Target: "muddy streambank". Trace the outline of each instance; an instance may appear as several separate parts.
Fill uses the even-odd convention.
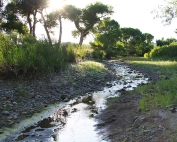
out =
[[[119,76],[117,76],[114,68],[112,63],[122,64],[128,66],[137,72],[143,72],[144,76],[149,78],[151,82],[155,82],[159,80],[159,76],[156,71],[149,71],[146,69],[138,68],[128,64],[121,61],[114,60],[112,61],[105,61],[103,62],[108,69],[108,71],[106,71],[106,75],[87,76],[81,78],[77,76],[74,76],[74,72],[71,76],[67,77],[62,74],[51,77],[44,77],[40,79],[23,82],[16,82],[8,84],[8,82],[2,81],[7,86],[6,90],[3,90],[3,85],[0,86],[1,90],[0,92],[1,98],[1,102],[3,107],[0,108],[1,112],[0,128],[9,127],[15,123],[19,123],[25,118],[31,117],[35,113],[39,112],[50,104],[61,101],[66,102],[79,95],[83,96],[87,93],[91,94],[95,91],[102,91],[104,86],[110,85],[107,82],[115,80],[119,80]],[[107,109],[103,110],[101,114],[96,116],[96,118],[98,121],[97,127],[101,133],[102,137],[102,140],[111,141],[136,141],[153,140],[154,133],[158,132],[158,136],[160,135],[159,131],[164,130],[164,125],[149,123],[148,125],[153,127],[157,126],[157,128],[153,130],[153,134],[149,136],[149,128],[147,133],[147,139],[142,132],[147,130],[145,125],[140,125],[148,122],[145,118],[149,116],[142,115],[138,110],[139,100],[141,96],[136,94],[127,94],[123,88],[122,90],[122,94],[119,100],[114,102]],[[162,116],[152,117],[159,122],[162,118]],[[18,96],[14,95],[14,91],[15,92],[23,94],[23,96]],[[74,82],[68,81],[67,78],[73,78]],[[29,96],[25,96],[26,89],[29,93],[30,91]],[[0,129],[0,136],[3,132]],[[157,136],[155,140],[159,140]],[[133,123],[137,122],[136,125]],[[163,137],[164,139],[167,137]]]

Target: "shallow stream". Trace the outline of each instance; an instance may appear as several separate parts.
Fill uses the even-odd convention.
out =
[[[35,141],[44,142],[51,142],[55,141],[60,142],[105,142],[99,134],[96,128],[97,121],[94,117],[99,113],[106,108],[106,100],[111,97],[119,96],[122,90],[132,90],[136,87],[141,84],[145,84],[148,82],[148,78],[145,78],[142,73],[130,69],[126,66],[115,62],[110,62],[110,64],[113,64],[117,74],[121,79],[113,81],[112,82],[108,82],[102,91],[96,91],[92,94],[86,94],[85,96],[81,96],[72,100],[68,102],[61,102],[57,104],[52,105],[46,108],[40,113],[38,113],[33,116],[29,118],[24,120],[18,124],[17,124],[12,128],[8,128],[4,129],[4,133],[0,139],[1,142],[6,136],[10,137],[4,141],[8,141],[13,142],[11,141],[37,142]]]

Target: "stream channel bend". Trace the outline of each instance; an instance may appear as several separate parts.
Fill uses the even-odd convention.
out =
[[[106,108],[106,100],[111,97],[115,97],[119,96],[122,89],[127,90],[132,90],[139,85],[148,83],[148,78],[145,78],[142,73],[137,72],[131,69],[124,65],[114,62],[109,63],[113,65],[117,75],[121,77],[119,78],[121,79],[110,82],[108,82],[102,91],[96,91],[91,94],[87,93],[85,96],[81,96],[67,102],[61,102],[58,104],[51,105],[44,110],[40,113],[38,113],[33,116],[29,118],[24,120],[18,124],[17,124],[12,128],[6,128],[3,134],[1,138],[0,136],[0,141],[11,142],[37,142],[35,141],[42,142],[55,142],[53,141],[62,142],[107,142],[98,134],[98,130],[96,130],[96,126],[97,122],[94,117],[99,113]]]

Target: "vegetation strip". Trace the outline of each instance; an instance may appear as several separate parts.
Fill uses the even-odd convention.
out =
[[[144,111],[148,109],[151,109],[159,107],[161,107],[165,109],[170,107],[176,107],[177,103],[176,104],[177,97],[176,93],[177,87],[175,84],[175,83],[177,80],[176,74],[177,66],[177,62],[175,61],[168,61],[156,60],[152,60],[152,58],[127,58],[123,59],[138,67],[145,68],[151,71],[152,73],[153,71],[157,72],[160,79],[158,82],[142,86],[135,89],[135,91],[143,96],[140,102],[140,108],[143,112]]]

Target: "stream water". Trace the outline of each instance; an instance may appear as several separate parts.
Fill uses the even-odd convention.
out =
[[[98,130],[96,130],[96,126],[97,122],[94,118],[96,115],[106,108],[106,102],[107,98],[119,96],[122,89],[123,90],[131,90],[141,84],[144,84],[148,82],[148,78],[146,78],[140,73],[130,69],[126,66],[112,62],[109,64],[113,64],[115,69],[118,76],[120,76],[120,80],[116,80],[111,82],[108,82],[102,91],[96,91],[92,94],[86,94],[85,96],[81,96],[70,101],[66,103],[63,102],[59,104],[52,105],[47,108],[45,108],[43,112],[36,114],[32,117],[25,120],[11,128],[4,130],[3,138],[0,138],[1,142],[6,136],[11,135],[10,139],[4,140],[6,141],[35,142],[37,141],[42,142],[51,142],[55,141],[60,142],[107,142],[101,139],[103,138],[98,134]]]

